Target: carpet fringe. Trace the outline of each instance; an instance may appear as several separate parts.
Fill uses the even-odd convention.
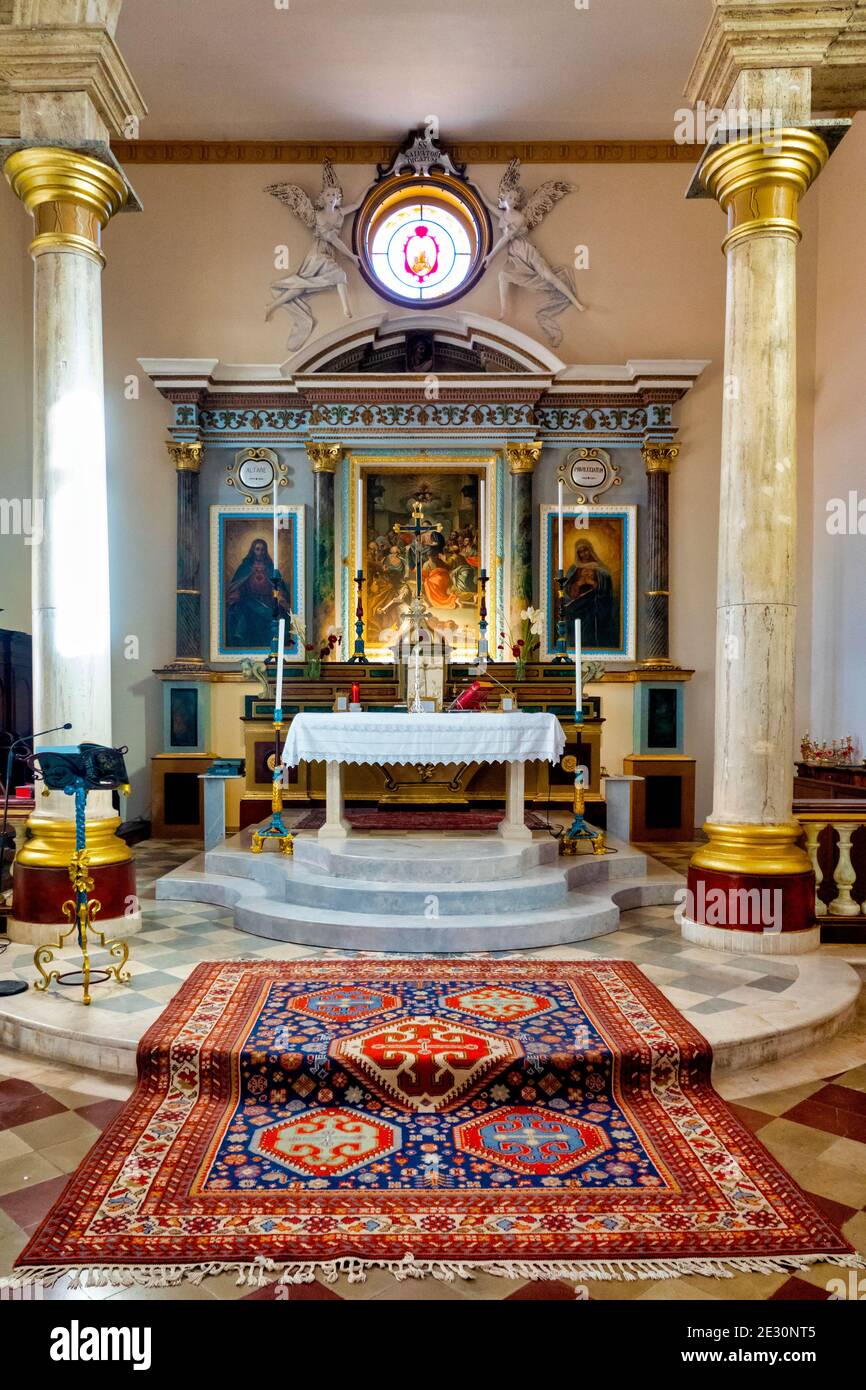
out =
[[[70,1278],[70,1290],[106,1287],[172,1288],[186,1280],[197,1286],[207,1278],[236,1272],[236,1285],[259,1289],[270,1282],[291,1285],[313,1282],[318,1276],[327,1284],[346,1274],[349,1283],[364,1282],[370,1270],[387,1270],[396,1280],[432,1278],[445,1282],[473,1279],[478,1272],[513,1280],[623,1281],[676,1279],[690,1274],[729,1279],[740,1273],[785,1274],[822,1263],[850,1270],[866,1269],[866,1257],[853,1254],[788,1255],[768,1257],[743,1257],[552,1261],[459,1261],[417,1260],[409,1253],[397,1262],[348,1256],[329,1261],[277,1262],[259,1256],[253,1261],[185,1264],[69,1267],[65,1266],[33,1266],[17,1269],[11,1277],[0,1279],[0,1287],[15,1291],[37,1282],[49,1288],[63,1278]]]

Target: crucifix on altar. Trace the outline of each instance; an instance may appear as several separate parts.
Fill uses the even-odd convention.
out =
[[[394,532],[401,536],[406,532],[412,535],[415,565],[416,599],[420,603],[422,599],[422,561],[421,538],[425,531],[434,530],[441,530],[441,526],[429,522],[423,515],[423,504],[417,499],[412,505],[412,525],[408,526],[395,523],[393,527]]]
[[[436,531],[442,533],[441,523],[433,523],[424,518],[422,501],[416,499],[412,504],[412,526],[395,522],[391,530],[398,536],[411,535],[414,554],[416,594],[414,607],[416,616],[423,612],[422,537],[425,532]],[[484,505],[485,493],[484,480],[479,482],[480,552],[480,570],[478,576],[480,592],[479,621],[479,634],[477,660],[485,665],[488,655],[486,591],[488,576],[485,565],[485,538],[486,534]]]

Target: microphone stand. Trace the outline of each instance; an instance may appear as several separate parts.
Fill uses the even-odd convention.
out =
[[[8,827],[8,812],[11,777],[16,748],[51,733],[67,731],[73,727],[68,721],[63,725],[39,732],[21,736],[11,741],[7,752],[2,831],[0,835],[0,908],[5,908],[5,896],[3,888],[3,875],[5,867],[6,839]],[[0,997],[7,997],[27,991],[27,982],[17,981],[0,981]]]

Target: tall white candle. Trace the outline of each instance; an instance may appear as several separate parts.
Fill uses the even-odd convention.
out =
[[[582,645],[581,622],[578,618],[575,622],[575,708],[576,722],[580,723],[582,719]]]
[[[359,475],[356,486],[356,522],[355,539],[356,561],[356,571],[362,571],[364,567],[362,552],[363,522],[362,512],[363,506],[363,486],[361,477]]]
[[[564,558],[563,533],[563,479],[558,479],[558,569],[564,571],[565,567]]]
[[[485,482],[483,478],[479,482],[479,561],[482,570],[488,571],[487,554],[487,529],[486,506],[486,491]]]
[[[282,712],[282,694],[285,636],[285,617],[280,617],[278,625],[278,640],[276,686],[275,709]]]
[[[279,571],[278,544],[278,506],[277,497],[278,479],[275,472],[274,483],[273,524],[273,564],[275,570]]]

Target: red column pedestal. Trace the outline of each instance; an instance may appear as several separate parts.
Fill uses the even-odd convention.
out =
[[[67,924],[61,905],[73,896],[68,870],[61,868],[16,864],[14,873],[12,917],[20,922],[43,924]],[[101,909],[94,924],[100,931],[104,922],[129,915],[138,916],[134,862],[131,858],[124,862],[97,865],[89,870],[95,884],[90,895],[101,903]]]
[[[815,885],[813,872],[781,875],[717,870],[690,866],[688,873],[688,890],[687,916],[696,924],[742,932],[778,935],[811,931],[815,925]]]
[[[799,844],[802,829],[794,820],[778,824],[737,824],[708,821],[704,827],[709,839],[694,854],[688,873],[688,894],[681,922],[683,936],[694,943],[715,949],[765,954],[798,954],[817,948],[821,939],[815,916],[815,880],[809,859]]]

